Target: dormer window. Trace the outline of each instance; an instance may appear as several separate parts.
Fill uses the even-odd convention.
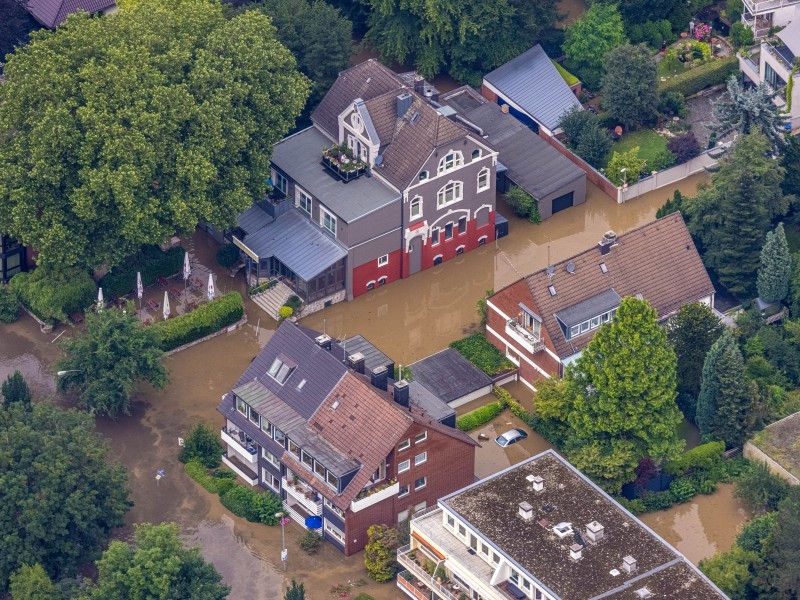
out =
[[[280,384],[283,385],[296,367],[296,365],[281,355],[275,359],[268,371],[268,375],[274,379]]]
[[[440,174],[459,167],[463,166],[463,154],[459,151],[450,151],[439,161],[438,172]]]

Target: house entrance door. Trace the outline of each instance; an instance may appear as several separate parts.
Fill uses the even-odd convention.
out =
[[[421,270],[422,252],[422,247],[423,245],[421,236],[416,236],[411,241],[409,249],[409,275],[419,272]]]

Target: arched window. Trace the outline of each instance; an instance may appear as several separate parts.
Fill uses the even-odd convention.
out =
[[[384,285],[387,281],[387,276],[381,276],[378,281],[378,285],[380,286]]]
[[[475,160],[481,157],[481,150],[479,149],[475,149],[472,153],[472,160]]]
[[[410,207],[410,218],[413,220],[422,217],[422,198],[418,196],[411,201]]]
[[[461,200],[463,196],[463,184],[459,181],[451,181],[440,189],[437,195],[437,207],[441,208]]]
[[[479,172],[477,182],[477,188],[478,192],[484,191],[490,188],[490,171],[488,168],[484,168]]]
[[[433,261],[433,265],[436,266],[442,263],[443,257],[444,256],[440,254],[440,255],[435,256]]]
[[[478,241],[479,245],[485,245],[487,241],[488,237],[489,236],[481,236]]]
[[[459,151],[450,151],[439,161],[438,168],[438,173],[440,174],[459,167],[463,166],[463,154]]]
[[[366,286],[367,290],[371,290],[375,288],[375,283],[376,283],[373,279],[373,281],[368,282]]]
[[[458,247],[457,246],[456,253],[458,255],[463,254],[466,246],[462,245]]]
[[[423,181],[428,179],[429,173],[428,175],[428,171],[421,171],[419,174],[419,181]]]

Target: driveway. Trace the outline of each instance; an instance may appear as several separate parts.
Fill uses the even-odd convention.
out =
[[[476,450],[475,467],[475,474],[477,478],[483,478],[498,472],[553,447],[548,441],[533,431],[517,417],[507,410],[485,425],[468,433],[480,443],[481,447]],[[497,436],[513,428],[519,428],[528,433],[528,438],[505,448],[500,447],[495,441]]]

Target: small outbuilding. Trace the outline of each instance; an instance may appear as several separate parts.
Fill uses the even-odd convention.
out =
[[[414,382],[422,386],[435,396],[454,408],[479,398],[490,393],[492,388],[492,380],[484,373],[478,369],[457,351],[452,348],[448,348],[409,365]]]
[[[755,435],[744,445],[744,456],[750,460],[759,460],[766,463],[772,472],[787,480],[791,484],[796,485],[800,484],[800,411],[769,425]]]

